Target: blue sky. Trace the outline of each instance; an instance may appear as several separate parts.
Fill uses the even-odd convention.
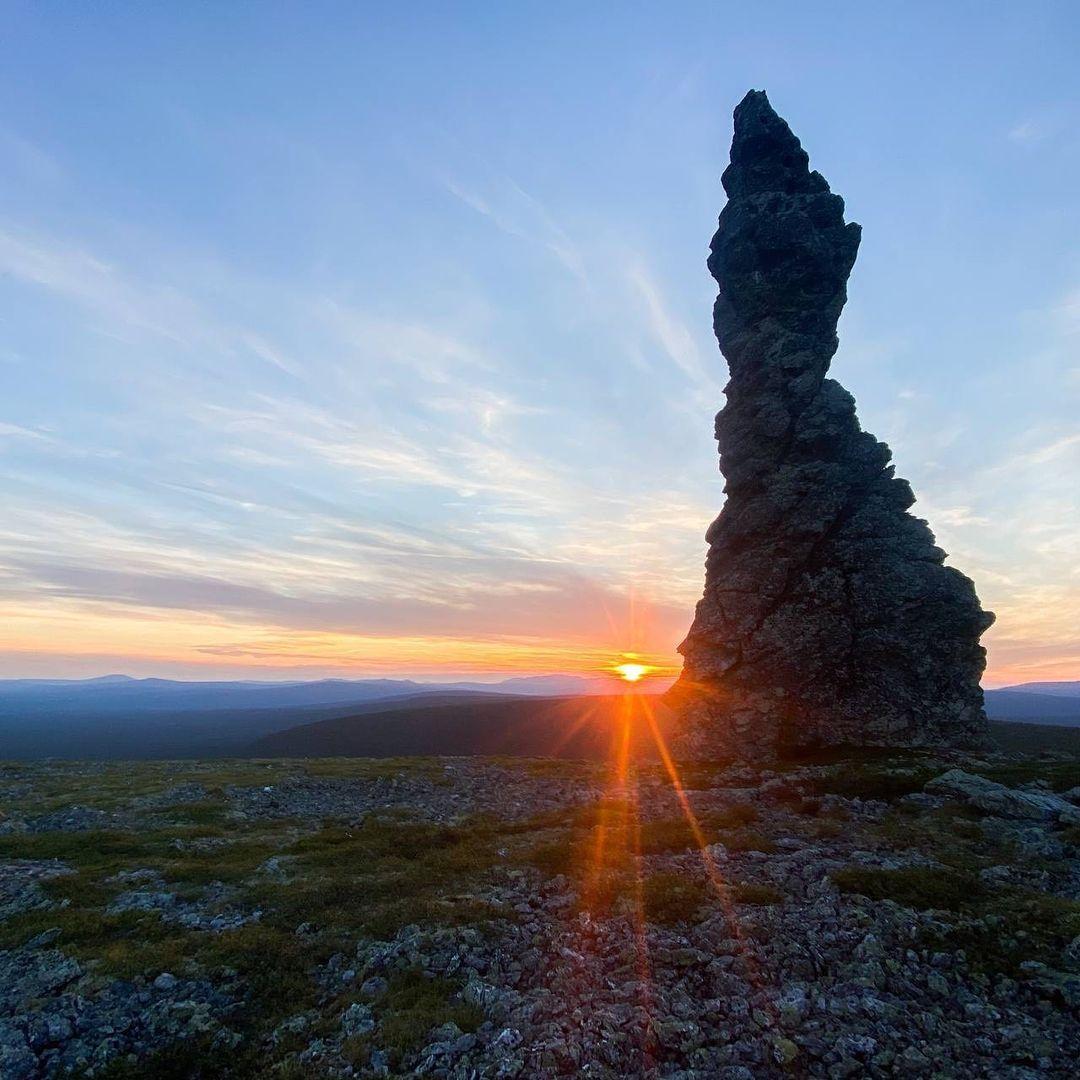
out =
[[[701,588],[705,527],[723,503],[711,429],[727,373],[709,327],[714,286],[703,263],[718,213],[733,107],[749,87],[765,88],[865,232],[833,372],[856,396],[863,425],[888,442],[941,542],[997,614],[988,683],[1080,676],[1080,195],[1080,13],[1075,4],[308,4],[160,5],[7,3],[0,52],[0,596],[0,675],[303,675],[590,670],[627,651],[669,664]]]

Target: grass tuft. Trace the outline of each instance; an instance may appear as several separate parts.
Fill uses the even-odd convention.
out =
[[[1080,902],[1052,895],[1024,890],[1014,890],[1002,895],[994,895],[981,905],[971,905],[966,913],[968,917],[943,932],[937,931],[929,935],[930,942],[940,948],[963,949],[972,968],[989,976],[1004,974],[1016,979],[1027,977],[1022,966],[1025,961],[1038,961],[1053,967],[1061,967],[1064,949],[1080,932]]]
[[[669,872],[656,872],[643,881],[642,897],[645,917],[652,922],[670,925],[693,920],[710,900],[709,888],[704,881]]]
[[[852,799],[890,801],[921,790],[928,781],[943,771],[942,766],[917,762],[899,765],[894,761],[871,760],[850,762],[836,768],[828,774],[813,778],[811,785],[817,795],[833,794]]]
[[[734,902],[750,905],[770,905],[782,903],[785,895],[773,886],[765,884],[742,882],[735,885],[732,890]]]
[[[849,866],[832,873],[832,879],[841,892],[862,895],[874,900],[892,900],[904,906],[919,909],[936,909],[957,911],[986,894],[986,889],[976,874],[952,868],[929,867],[923,866],[889,869],[855,866]]]
[[[758,830],[750,829],[739,829],[719,834],[718,840],[731,852],[754,851],[766,853],[772,853],[777,850],[773,841]]]
[[[460,983],[441,977],[426,977],[420,970],[414,969],[391,976],[387,992],[379,1004],[380,1015],[379,1038],[397,1065],[403,1057],[422,1046],[433,1029],[449,1022],[453,1023],[464,1032],[474,1031],[484,1020],[483,1011],[476,1006],[459,1000]]]

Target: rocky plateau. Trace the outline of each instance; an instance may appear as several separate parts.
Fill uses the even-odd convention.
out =
[[[1068,1077],[1080,1055],[1080,753],[1032,749],[820,755],[759,766],[604,764],[509,759],[344,759],[117,764],[29,763],[0,766],[0,1073],[7,1080],[65,1077],[545,1077],[750,1078],[787,1077]]]

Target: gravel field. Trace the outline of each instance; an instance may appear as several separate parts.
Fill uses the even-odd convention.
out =
[[[766,769],[585,764],[545,760],[436,759],[0,765],[0,1073],[7,1080],[47,1077],[321,1077],[426,1075],[440,1077],[1072,1077],[1080,1054],[1080,758],[1060,750],[1025,754],[826,757]]]

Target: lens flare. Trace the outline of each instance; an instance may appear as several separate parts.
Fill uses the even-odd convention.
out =
[[[615,667],[615,670],[624,681],[631,682],[637,682],[649,672],[649,666],[636,663],[623,663]]]

